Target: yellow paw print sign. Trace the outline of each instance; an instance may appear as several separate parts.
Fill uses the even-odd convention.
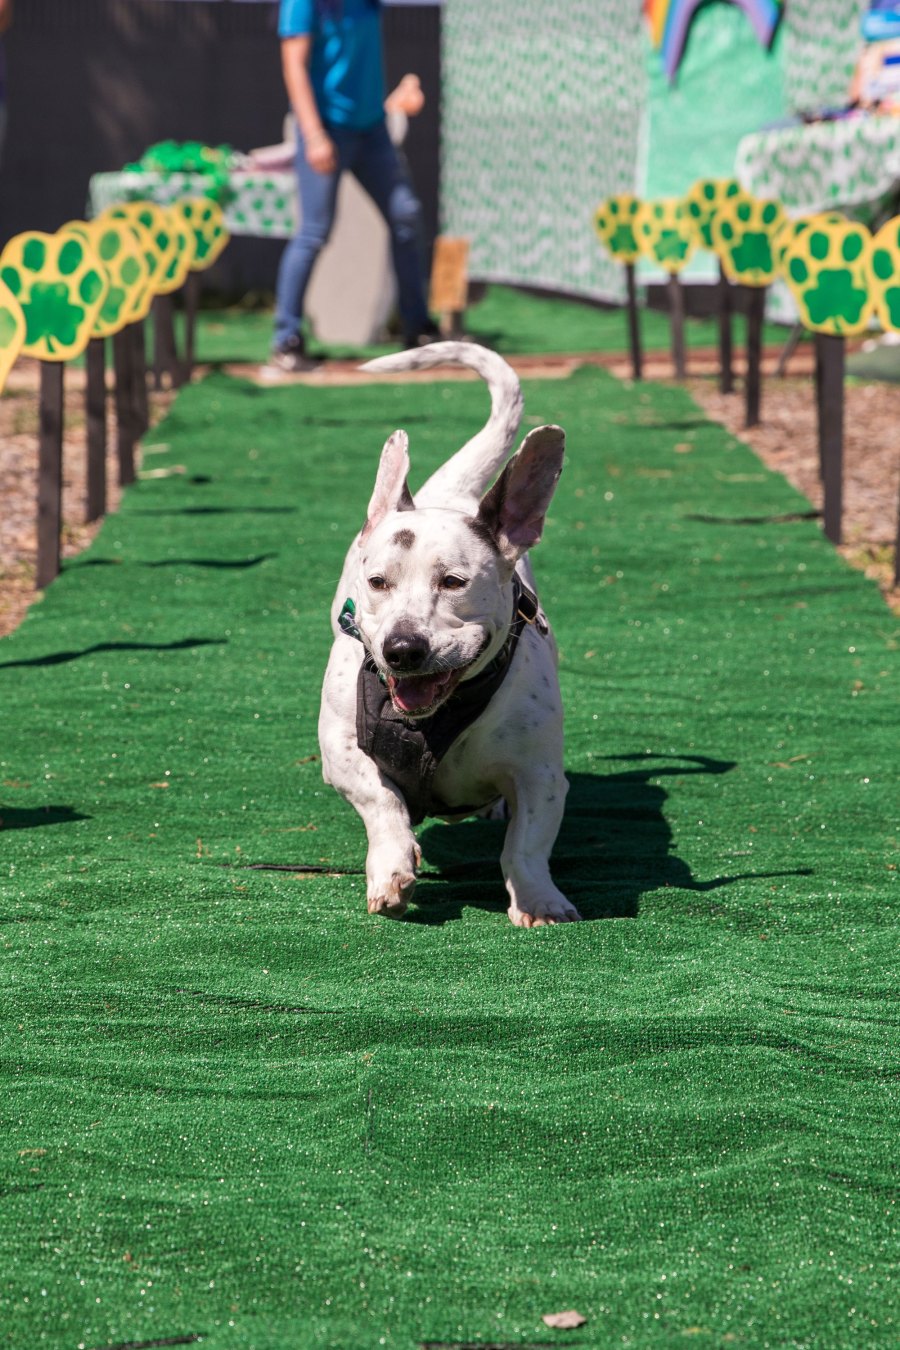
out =
[[[138,218],[137,212],[143,203],[127,203],[109,207],[97,218],[98,222],[117,222],[130,230],[144,261],[148,279],[146,288],[136,303],[137,309],[131,313],[131,321],[145,318],[148,314],[157,291],[157,280],[166,263],[165,257],[160,251],[154,236]]]
[[[714,246],[711,232],[712,222],[716,214],[731,198],[739,196],[743,190],[736,179],[698,179],[687,192],[685,199],[686,208],[696,234],[698,246],[713,250]]]
[[[0,256],[0,277],[18,302],[26,321],[26,334],[22,349],[26,354],[45,361],[60,362],[79,355],[90,339],[107,290],[106,277],[87,240],[70,230],[62,229],[54,235],[27,231],[9,241]]]
[[[620,194],[606,199],[597,209],[594,216],[594,224],[597,235],[615,259],[625,264],[634,263],[641,254],[641,245],[638,236],[638,220],[641,204],[640,200],[631,194]]]
[[[772,242],[772,249],[779,272],[783,272],[785,256],[797,238],[809,227],[811,218],[804,215],[804,217],[786,218],[777,232]]]
[[[186,280],[195,262],[197,250],[197,238],[182,208],[182,203],[176,202],[165,209],[171,231],[176,241],[176,250],[172,261],[169,265],[164,279],[168,290],[173,291],[180,288]]]
[[[773,281],[779,269],[773,246],[776,237],[785,220],[784,208],[778,201],[757,199],[742,192],[726,199],[713,218],[711,224],[711,235],[715,251],[719,257],[726,275],[733,283],[756,287],[765,287]]]
[[[226,246],[230,237],[225,223],[224,214],[220,206],[209,198],[190,198],[182,201],[179,205],[186,221],[194,233],[196,242],[196,254],[190,270],[197,271],[205,270],[213,264]]]
[[[177,256],[178,252],[178,235],[173,222],[166,209],[152,202],[135,203],[134,220],[148,232],[159,255],[159,264],[154,274],[154,288],[157,293],[170,293],[183,283],[178,278]]]
[[[26,323],[24,315],[13,293],[4,282],[0,279],[0,392],[4,387],[10,371],[22,349],[26,334]]]
[[[900,331],[900,217],[895,217],[882,226],[874,236],[868,260],[868,270],[870,290],[878,317],[884,330]]]
[[[838,216],[820,216],[811,218],[807,229],[797,235],[785,253],[783,267],[785,279],[798,306],[803,324],[813,331],[839,336],[845,336],[865,331],[873,311],[873,301],[869,293],[869,262],[873,238],[865,226]]]
[[[678,197],[642,202],[638,214],[638,235],[642,248],[642,252],[671,274],[676,274],[684,268],[694,250],[696,241],[692,223],[683,200]]]
[[[91,222],[73,221],[64,226],[87,240],[106,275],[108,285],[105,297],[96,321],[92,337],[104,338],[117,332],[138,317],[142,317],[141,308],[152,294],[149,290],[149,270],[136,236],[125,221],[100,218]]]

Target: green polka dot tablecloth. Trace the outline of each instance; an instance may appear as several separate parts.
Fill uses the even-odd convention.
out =
[[[756,196],[779,199],[792,215],[842,207],[863,218],[876,212],[881,204],[900,191],[900,117],[861,115],[835,121],[802,125],[744,136],[738,146],[735,171],[743,186]]]
[[[229,187],[233,195],[224,208],[226,225],[231,234],[260,237],[289,238],[296,232],[298,215],[296,177],[293,172],[257,172],[234,172],[229,178]],[[89,204],[90,215],[97,215],[108,206],[128,201],[149,199],[163,206],[180,198],[202,196],[208,181],[201,175],[176,173],[168,175],[125,173],[96,174],[90,179]]]

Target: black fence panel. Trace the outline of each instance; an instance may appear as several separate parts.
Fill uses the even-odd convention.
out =
[[[84,215],[90,175],[114,170],[139,157],[150,144],[165,139],[227,143],[243,150],[280,141],[286,108],[276,32],[277,3],[240,4],[232,0],[28,0],[16,6],[14,23],[7,36],[9,125],[0,176],[0,243],[24,229],[54,230],[66,220]],[[386,73],[390,88],[407,70],[419,73],[428,99],[423,114],[411,123],[406,152],[423,205],[429,244],[437,225],[439,164],[440,7],[407,5],[385,8]],[[272,287],[282,241],[236,240],[208,275],[207,285],[229,292]]]

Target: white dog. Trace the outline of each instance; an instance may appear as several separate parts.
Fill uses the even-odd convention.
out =
[[[531,432],[507,464],[523,405],[517,377],[498,355],[470,343],[445,342],[377,359],[362,369],[390,373],[449,363],[471,367],[487,381],[492,409],[486,426],[430,477],[413,499],[407,485],[407,435],[396,430],[384,446],[364,528],[349,550],[331,614],[335,638],[324,682],[319,728],[324,777],[357,809],[368,832],[367,895],[369,912],[400,917],[409,904],[421,855],[411,828],[427,815],[455,819],[508,811],[509,821],[501,857],[512,923],[525,927],[575,920],[581,917],[552,882],[548,861],[563,815],[567,786],[562,763],[562,712],[553,639],[536,599],[525,551],[538,542],[563,461],[565,437],[559,426],[543,426]]]

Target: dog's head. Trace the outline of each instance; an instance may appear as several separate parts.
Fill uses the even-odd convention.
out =
[[[429,716],[450,696],[460,681],[476,675],[503,646],[512,618],[511,583],[516,561],[541,538],[545,515],[562,468],[565,438],[560,427],[546,426],[532,431],[472,515],[452,507],[416,509],[407,485],[409,463],[407,434],[395,431],[384,447],[365,525],[359,538],[359,569],[356,590],[356,620],[364,642],[386,682],[395,709],[408,718]]]

